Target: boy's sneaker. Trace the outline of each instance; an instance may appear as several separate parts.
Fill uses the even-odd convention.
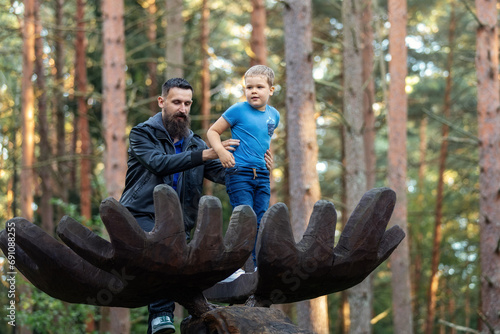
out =
[[[151,333],[154,334],[161,334],[174,333],[175,331],[175,327],[170,317],[168,316],[161,316],[153,319],[151,323]]]
[[[245,274],[245,271],[241,269],[239,269],[225,279],[219,282],[224,283],[226,283],[231,282],[235,280],[240,276],[243,274]]]

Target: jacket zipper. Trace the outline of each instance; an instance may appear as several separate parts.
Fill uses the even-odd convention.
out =
[[[183,171],[181,175],[179,177],[179,181],[182,181],[182,190],[179,196],[181,199],[181,209],[184,210],[185,200],[185,182],[184,180],[185,176],[185,172]],[[186,142],[186,150],[182,152],[190,151],[188,150],[194,145],[191,145],[191,141],[190,140],[187,144]]]

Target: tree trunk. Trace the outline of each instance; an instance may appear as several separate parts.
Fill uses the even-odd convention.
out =
[[[444,176],[446,168],[446,160],[448,152],[448,142],[449,126],[446,124],[442,124],[442,140],[440,149],[439,160],[438,182],[437,187],[434,233],[431,261],[431,271],[427,299],[428,303],[426,321],[426,334],[431,334],[434,326],[436,299],[439,283],[439,277],[438,268],[440,260],[440,250],[442,238],[442,230],[444,191]],[[447,58],[446,70],[448,71],[448,76],[446,79],[446,85],[445,89],[443,115],[444,119],[449,119],[451,106],[452,77],[453,47],[456,22],[453,3],[451,6],[451,13],[449,33],[449,52]]]
[[[33,174],[34,152],[34,138],[35,132],[34,111],[34,105],[35,101],[34,94],[34,90],[31,82],[31,78],[34,72],[35,46],[35,19],[34,21],[35,0],[25,0],[24,5],[23,48],[22,54],[23,56],[23,69],[21,93],[22,141],[22,158],[21,181],[21,215],[29,221],[33,221],[33,211],[32,207],[34,178]]]
[[[201,76],[201,95],[202,93],[201,103],[202,129],[203,137],[206,141],[206,134],[210,125],[210,110],[211,106],[210,95],[210,87],[211,81],[210,81],[209,58],[210,56],[208,51],[209,45],[209,35],[210,29],[209,24],[210,10],[208,0],[203,0],[202,3],[201,30],[200,40],[201,50],[201,59],[202,63]],[[213,195],[213,184],[209,179],[204,179],[204,194],[209,195]]]
[[[250,64],[251,66],[258,65],[267,65],[267,44],[265,34],[265,29],[267,25],[267,20],[265,4],[265,0],[252,0],[253,10],[251,14],[251,19],[252,31],[250,41],[250,45],[253,53],[251,59]]]
[[[167,64],[166,75],[166,79],[177,77],[184,77],[184,71],[183,43],[184,37],[184,19],[182,15],[183,7],[183,0],[166,0],[166,16],[167,20],[166,29],[166,60]]]
[[[410,249],[413,249],[413,254],[415,254],[413,261],[413,270],[412,291],[412,296],[417,296],[420,289],[420,282],[422,274],[422,249],[423,233],[418,227],[418,223],[423,220],[423,209],[421,209],[416,219],[414,220],[415,224],[413,227],[410,223],[409,229],[410,239]],[[425,203],[424,199],[425,189],[425,176],[426,166],[427,144],[427,129],[428,119],[424,116],[421,121],[419,129],[419,162],[417,188],[418,195],[417,196],[417,208],[424,208]],[[415,297],[412,304],[418,318],[418,313],[420,306],[417,298]]]
[[[68,163],[66,157],[66,146],[65,116],[63,98],[63,88],[64,55],[64,40],[65,40],[63,32],[63,10],[64,0],[56,0],[55,3],[56,24],[55,37],[55,68],[56,72],[55,76],[56,84],[55,82],[54,104],[56,119],[56,143],[58,163],[57,165],[58,183],[58,195],[64,202],[68,202]]]
[[[424,115],[420,123],[419,130],[419,161],[417,187],[417,203],[416,207],[420,209],[413,221],[415,224],[410,223],[408,227],[409,235],[410,235],[409,242],[410,253],[414,254],[411,269],[413,279],[411,281],[411,289],[413,298],[412,307],[415,313],[413,318],[419,318],[420,305],[419,300],[417,297],[420,290],[422,273],[422,265],[423,261],[422,257],[423,249],[423,233],[418,224],[423,221],[425,203],[424,199],[425,191],[425,178],[426,166],[427,144],[427,127],[428,119]],[[420,325],[422,333],[425,329],[425,323]],[[417,331],[417,327],[414,327],[414,331]],[[413,326],[417,326],[416,321]]]
[[[312,74],[312,56],[311,1],[291,0],[286,2],[284,12],[285,42],[285,58],[287,66],[286,93],[287,124],[288,126],[287,147],[289,162],[289,167],[291,222],[296,240],[302,237],[307,225],[314,205],[320,198],[320,187],[316,168],[318,151],[316,135],[315,112],[315,89]],[[329,329],[326,295],[319,298],[298,303],[297,316],[300,327],[319,333],[328,333]]]
[[[75,76],[77,96],[78,120],[78,126],[76,130],[79,136],[81,148],[80,151],[81,156],[80,165],[80,205],[81,215],[89,221],[92,215],[91,198],[91,177],[92,173],[91,168],[92,166],[90,158],[91,150],[91,142],[89,130],[89,125],[87,111],[88,109],[86,101],[87,76],[86,67],[86,55],[85,53],[87,42],[85,35],[85,25],[84,20],[85,4],[83,0],[77,0],[77,9],[76,16],[77,28],[75,48],[76,55],[75,64]]]
[[[376,179],[376,166],[375,143],[376,132],[375,131],[375,117],[373,109],[373,104],[375,100],[375,85],[373,77],[374,65],[374,51],[373,46],[374,36],[372,24],[373,19],[372,0],[363,0],[362,5],[363,10],[361,15],[363,31],[361,38],[362,48],[362,64],[363,68],[362,75],[362,79],[364,90],[363,106],[364,114],[364,129],[363,134],[365,153],[366,175],[366,188],[371,189],[375,187]]]
[[[125,77],[125,61],[124,10],[123,1],[116,1],[107,0],[102,1],[104,50],[103,57],[103,127],[105,131],[106,154],[105,155],[105,177],[107,186],[108,194],[116,199],[120,198],[124,185],[126,170],[127,153],[126,150],[126,116]]]
[[[15,169],[13,168],[13,177],[9,179],[7,187],[7,195],[6,216],[9,217],[14,217],[16,214],[16,208],[15,193],[14,189],[17,184],[17,173]],[[15,162],[14,161],[13,163],[13,167],[17,166]],[[13,139],[15,139],[15,134]],[[15,151],[10,151],[13,152]]]
[[[200,39],[202,68],[201,73],[201,92],[202,96],[201,101],[202,130],[205,138],[210,124],[210,110],[211,106],[210,97],[210,81],[209,58],[209,54],[208,50],[209,46],[209,24],[210,10],[208,0],[203,0],[202,2],[201,31]]]
[[[54,215],[51,200],[53,196],[52,182],[51,155],[47,110],[46,77],[45,79],[43,60],[43,40],[41,36],[42,27],[39,12],[41,1],[37,0],[35,8],[35,33],[36,37],[35,44],[35,51],[36,55],[35,66],[35,70],[37,77],[36,81],[38,101],[38,130],[40,141],[40,156],[39,160],[41,167],[37,170],[41,180],[41,198],[40,202],[41,224],[43,229],[52,236],[54,233]]]
[[[476,0],[476,13],[480,24],[477,29],[477,39],[476,64],[478,83],[478,98],[477,107],[479,121],[478,125],[479,131],[480,199],[479,203],[480,211],[480,258],[482,274],[481,279],[481,310],[485,318],[481,328],[486,333],[488,329],[500,329],[500,284],[500,272],[499,268],[500,258],[499,246],[500,234],[500,198],[499,194],[500,174],[500,115],[498,111],[500,107],[498,71],[498,39],[497,16],[497,1]]]
[[[346,134],[345,136],[346,127],[340,127],[340,132],[342,144],[341,149],[341,159],[344,173],[341,180],[342,188],[341,199],[341,203],[345,203],[340,207],[341,217],[341,221],[342,231],[345,227],[347,222],[347,208],[345,204],[347,201],[346,179],[345,175],[346,171],[346,161],[345,146],[345,142]],[[349,290],[345,290],[340,292],[341,293],[340,310],[341,317],[340,319],[341,325],[341,329],[340,334],[348,334],[350,330],[350,319],[349,296]],[[343,105],[342,108],[343,111]]]
[[[464,304],[464,308],[463,306],[464,312],[464,324],[466,328],[469,328],[470,326],[471,306],[471,296],[470,289],[467,289],[466,288],[464,300],[465,298]],[[467,282],[467,286],[469,285],[471,280],[469,275]]]
[[[454,292],[451,288],[447,288],[447,296],[449,296],[448,305],[448,309],[449,321],[452,323],[456,323],[456,315],[455,317],[456,311],[456,306]],[[451,328],[450,329],[449,334],[457,334],[457,329],[453,327]]]
[[[113,308],[101,307],[101,317],[102,315],[101,324],[99,331],[100,333],[123,334],[130,333],[130,315],[129,317],[130,310],[127,308]]]
[[[157,66],[156,62],[147,62],[148,74],[149,79],[148,86],[149,97],[153,99],[149,104],[149,108],[153,116],[159,111],[157,99],[152,97],[157,97],[159,91],[157,76]],[[156,22],[157,16],[157,8],[155,0],[151,0],[148,2],[147,13],[147,37],[152,46],[156,44],[157,34],[157,26]]]
[[[35,111],[34,106],[35,102],[34,91],[31,80],[34,71],[35,49],[35,0],[24,0],[24,18],[22,34],[23,38],[23,43],[22,56],[23,66],[21,87],[22,151],[21,188],[21,216],[30,221],[33,221],[33,208],[32,210],[34,178],[33,172],[35,127],[34,116]],[[19,298],[19,294],[25,294],[25,298],[29,299],[31,294],[29,285],[23,284],[16,291],[16,298]],[[19,329],[19,333],[24,334],[32,333],[22,323]],[[32,312],[30,306],[26,312]]]
[[[104,43],[103,54],[103,100],[102,107],[104,136],[106,147],[104,162],[105,162],[105,178],[108,195],[119,199],[123,189],[125,180],[127,155],[126,135],[125,131],[127,118],[126,111],[125,84],[125,47],[124,24],[124,5],[123,1],[102,0],[101,4],[103,19],[103,39]],[[130,314],[129,309],[121,308],[111,308],[109,317],[111,334],[125,334],[130,332]],[[117,319],[121,322],[116,323]]]
[[[388,185],[397,193],[397,201],[390,225],[399,225],[407,235],[393,253],[390,260],[392,275],[392,297],[394,333],[413,333],[410,273],[409,238],[407,224],[407,196],[406,192],[407,162],[407,98],[405,90],[405,82],[407,71],[407,51],[405,41],[406,35],[407,13],[406,1],[394,0],[389,0],[388,5],[389,21],[391,25],[389,33],[389,50],[391,57],[389,65],[389,72],[391,77],[389,90],[388,129],[389,150],[388,157]]]
[[[374,35],[372,26],[373,22],[372,0],[362,0],[361,24],[363,32],[361,36],[362,54],[362,80],[364,89],[363,102],[363,119],[364,117],[363,143],[365,155],[366,187],[367,190],[374,188],[376,183],[376,166],[375,143],[376,134],[375,125],[375,117],[373,109],[373,105],[375,100],[375,85],[373,77],[374,67],[374,48],[373,50]],[[369,275],[366,280],[366,285],[369,296],[369,311],[373,316],[373,275]]]
[[[441,319],[445,319],[446,318],[445,314],[446,312],[445,308],[445,304],[443,303],[441,303],[439,309],[439,315]],[[438,325],[439,334],[446,334],[446,329],[444,325],[440,325],[439,327]]]
[[[344,0],[342,10],[342,18],[344,26],[343,54],[344,64],[343,72],[344,76],[344,118],[346,122],[346,128],[344,132],[346,184],[346,206],[347,216],[350,215],[367,189],[366,170],[366,159],[363,135],[364,121],[363,101],[364,92],[358,88],[363,87],[363,54],[361,17],[363,8],[361,0]],[[348,298],[350,309],[350,333],[372,333],[370,321],[372,317],[372,295],[371,280],[368,276],[364,281],[348,290]]]

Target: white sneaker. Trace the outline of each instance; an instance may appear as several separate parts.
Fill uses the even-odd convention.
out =
[[[221,281],[220,282],[220,283],[224,283],[231,282],[235,280],[240,276],[243,274],[245,274],[245,271],[241,269],[239,269],[225,279]]]
[[[171,318],[168,316],[161,316],[153,319],[151,323],[152,334],[164,334],[175,333],[175,327],[173,323]]]

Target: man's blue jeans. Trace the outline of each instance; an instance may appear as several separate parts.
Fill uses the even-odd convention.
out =
[[[270,180],[269,171],[266,169],[256,169],[241,167],[234,167],[226,170],[226,174],[225,183],[230,202],[233,208],[239,205],[249,205],[254,211],[257,217],[257,231],[258,231],[262,217],[269,207],[270,197]],[[255,244],[252,252],[254,264],[256,267],[257,263],[256,263]]]

